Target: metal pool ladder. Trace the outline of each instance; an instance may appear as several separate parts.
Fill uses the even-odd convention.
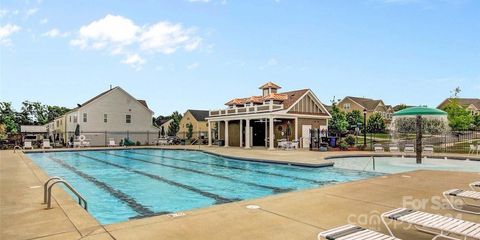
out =
[[[46,202],[47,206],[47,209],[51,209],[51,200],[52,190],[53,186],[59,183],[61,183],[65,185],[68,189],[78,197],[78,202],[80,206],[81,206],[87,211],[88,211],[87,206],[87,201],[65,180],[57,176],[56,176],[49,178],[44,184],[44,205]],[[50,185],[48,184],[52,182]],[[82,205],[83,202],[83,206]]]

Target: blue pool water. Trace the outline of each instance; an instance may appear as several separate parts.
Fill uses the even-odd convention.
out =
[[[363,179],[380,175],[375,173],[329,167],[317,168],[312,168],[244,161],[220,157],[200,152],[192,151],[138,149],[134,150],[85,151],[71,152],[29,153],[30,158],[51,176],[59,176],[65,179],[84,196],[88,203],[88,211],[103,224],[107,224],[156,215],[181,211],[247,199],[252,199],[274,194]]]

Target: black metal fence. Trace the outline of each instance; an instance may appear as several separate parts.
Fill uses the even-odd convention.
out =
[[[480,143],[480,131],[454,131],[443,134],[433,135],[423,135],[422,142],[423,145],[432,145],[435,152],[456,153],[468,153],[477,148]],[[406,144],[412,144],[416,145],[416,138],[415,134],[398,134],[394,135],[390,134],[367,134],[367,149],[373,149],[373,144],[382,144],[385,149],[388,149],[391,144],[397,144],[402,150]],[[363,136],[357,136],[356,145],[363,145]]]

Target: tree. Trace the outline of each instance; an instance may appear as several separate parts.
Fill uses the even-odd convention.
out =
[[[175,112],[174,111],[170,117],[169,115],[170,119],[174,119],[173,120],[169,127],[168,132],[167,134],[170,136],[174,136],[178,133],[180,126],[180,122],[182,118],[182,115],[176,111]]]
[[[449,126],[450,126],[452,130],[466,130],[470,128],[471,128],[474,123],[474,118],[472,114],[467,110],[458,104],[458,99],[456,98],[452,98],[449,103],[445,106],[444,111],[448,112],[448,116]]]
[[[353,110],[353,111],[346,114],[346,119],[348,123],[349,126],[348,127],[349,130],[353,130],[359,125],[357,124],[363,125],[363,118],[361,115],[360,111],[356,110]]]
[[[193,125],[190,123],[188,123],[186,127],[187,127],[187,131],[186,136],[189,141],[192,137],[193,135]]]
[[[400,104],[396,106],[392,109],[396,112],[404,109],[406,109],[408,106],[405,104]]]
[[[367,123],[367,131],[370,133],[381,133],[385,132],[386,127],[384,119],[380,113],[375,113],[369,117]]]
[[[474,116],[474,121],[473,125],[474,124],[476,129],[479,130],[480,130],[480,114],[478,114]]]
[[[331,113],[332,117],[328,122],[329,132],[334,135],[338,137],[347,132],[348,124],[346,116],[347,115],[343,112],[336,106],[338,104],[334,101],[332,101],[332,111]]]
[[[10,102],[0,102],[0,124],[4,127],[2,127],[5,134],[11,133],[16,134],[19,130],[18,115],[12,107]]]

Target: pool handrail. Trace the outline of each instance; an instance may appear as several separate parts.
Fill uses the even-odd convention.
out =
[[[81,206],[87,211],[88,211],[87,201],[82,197],[80,193],[79,193],[66,181],[62,179],[49,179],[52,180],[56,180],[48,187],[47,194],[48,192],[47,199],[47,209],[51,209],[51,194],[53,186],[54,186],[59,183],[63,183],[68,189],[78,197],[78,202],[80,206]],[[82,206],[82,202],[83,202],[83,206]]]

